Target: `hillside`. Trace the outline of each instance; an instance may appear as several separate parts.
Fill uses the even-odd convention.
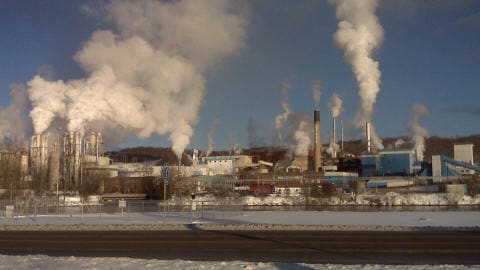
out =
[[[173,164],[178,163],[178,159],[170,148],[154,147],[136,147],[132,148],[128,148],[117,151],[112,151],[105,153],[117,162],[141,162],[158,160],[160,164],[168,163]],[[474,162],[480,163],[480,135],[472,135],[468,136],[451,138],[434,136],[427,138],[425,143],[426,147],[425,156],[425,161],[430,161],[432,155],[442,154],[453,157],[453,144],[471,143],[474,144]],[[243,154],[253,155],[259,159],[271,162],[275,162],[285,158],[288,153],[287,147],[260,147],[259,148],[243,149]],[[359,140],[344,142],[345,151],[358,156],[366,150],[366,145],[364,141]],[[396,138],[383,138],[384,145],[388,148],[393,147],[400,138],[405,142],[402,146],[411,145],[406,137],[398,137]],[[187,155],[183,155],[182,160],[182,164],[191,165],[190,157],[194,151],[186,150]],[[213,151],[211,156],[221,155],[230,155],[231,151]],[[203,151],[200,155],[204,155]]]

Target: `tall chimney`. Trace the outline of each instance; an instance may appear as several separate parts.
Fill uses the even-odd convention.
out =
[[[332,141],[333,149],[332,154],[332,158],[336,158],[337,154],[336,149],[336,142],[337,144],[336,135],[336,117],[333,117],[333,122]]]
[[[367,147],[367,152],[370,153],[371,153],[372,149],[371,148],[371,126],[370,128],[371,124],[368,122],[366,122],[366,131]]]
[[[319,172],[322,165],[321,160],[321,151],[322,143],[321,145],[320,125],[320,114],[319,110],[315,110],[314,113],[314,167],[315,165],[314,170],[315,172]]]
[[[341,153],[343,157],[344,151],[344,133],[343,118],[341,114],[340,116],[341,132]]]

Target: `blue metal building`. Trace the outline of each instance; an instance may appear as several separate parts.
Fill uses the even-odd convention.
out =
[[[395,150],[390,150],[383,150],[377,153],[369,154],[365,154],[361,156],[362,170],[362,177],[379,176],[399,175],[404,176],[416,174],[421,169],[420,164],[417,160],[415,150],[411,149]]]
[[[356,173],[342,172],[330,172],[326,171],[323,180],[325,182],[334,184],[336,187],[347,188],[349,187],[349,182],[357,181],[358,179],[358,174]]]

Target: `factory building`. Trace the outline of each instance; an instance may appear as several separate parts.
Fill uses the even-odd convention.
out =
[[[49,158],[49,168],[48,172],[49,178],[49,189],[51,190],[55,190],[57,189],[60,182],[60,165],[61,159],[59,145],[58,143],[53,143]]]
[[[43,134],[37,134],[32,136],[31,141],[30,155],[31,167],[31,174],[33,178],[38,180],[42,180],[46,179],[48,171],[48,161],[49,155],[48,140],[48,136]]]
[[[65,133],[63,143],[63,155],[64,159],[63,166],[63,178],[67,186],[78,186],[80,183],[80,171],[82,152],[82,138],[80,132],[74,132],[70,131]]]
[[[103,153],[103,148],[104,144],[103,139],[101,133],[96,134],[92,131],[89,135],[85,136],[84,141],[84,156],[87,157],[94,157],[98,160],[101,156]]]
[[[202,162],[207,165],[210,175],[233,175],[235,172],[235,161],[236,159],[232,156],[214,156],[212,157],[206,157],[202,158]]]
[[[103,147],[104,143],[102,135],[99,133],[90,132],[88,136],[84,136],[79,132],[75,132],[69,131],[64,134],[62,141],[58,140],[50,144],[47,134],[37,134],[32,136],[30,147],[30,174],[35,182],[39,182],[42,187],[52,190],[56,190],[61,184],[61,189],[78,187],[81,183],[82,173],[88,173],[94,171],[106,171],[110,177],[114,177],[118,175],[116,167],[112,167],[109,157],[103,157]]]
[[[103,155],[104,142],[103,137],[100,133],[96,133],[92,131],[88,135],[84,137],[83,146],[84,151],[82,157],[82,169],[86,172],[94,172],[103,173],[109,177],[117,177],[119,174],[119,168],[113,165],[110,158]]]
[[[455,160],[474,165],[473,154],[473,144],[455,144],[454,147],[454,158]],[[473,175],[476,171],[458,166],[457,165],[456,170],[462,175]]]
[[[384,150],[374,153],[369,153],[361,155],[362,177],[383,176],[404,176],[413,175],[421,170],[420,162],[418,162],[416,153],[414,149],[409,149],[399,150],[392,149],[388,150]]]
[[[297,156],[293,159],[281,160],[275,164],[274,171],[276,173],[300,173],[307,172],[309,169],[309,158],[306,156]],[[320,170],[322,169],[321,167]]]
[[[152,166],[147,164],[141,163],[118,163],[113,165],[118,169],[118,177],[129,178],[142,177],[161,176],[163,166]]]
[[[442,155],[433,155],[432,158],[432,176],[434,182],[447,182],[453,179],[456,179],[464,173],[461,173],[467,170],[476,172],[480,172],[480,166],[473,165],[469,163],[450,158],[446,156]]]
[[[264,174],[269,172],[273,167],[272,163],[260,160],[255,160],[255,158],[251,156],[247,155],[235,155],[233,156],[213,156],[203,157],[201,162],[198,166],[194,166],[199,176],[198,172],[199,173],[207,173],[202,175],[232,175],[241,173],[247,171],[252,171],[259,174]],[[206,167],[201,166],[206,164]]]
[[[356,182],[358,179],[358,173],[348,172],[327,171],[326,170],[323,179],[324,182],[334,184],[336,188],[337,187],[340,188],[345,188],[343,189],[349,188],[351,182]]]

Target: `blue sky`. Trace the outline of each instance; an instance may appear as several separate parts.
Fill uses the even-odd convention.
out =
[[[321,109],[323,124],[322,132],[326,143],[331,122],[326,104],[334,91],[341,95],[345,104],[345,120],[353,119],[359,101],[356,83],[349,66],[343,61],[343,51],[334,46],[333,35],[337,27],[334,7],[324,1],[306,1],[260,0],[250,2],[248,34],[245,48],[207,74],[207,92],[190,146],[205,149],[207,144],[207,134],[214,119],[218,118],[221,122],[215,133],[215,148],[228,148],[236,142],[247,147],[247,125],[250,117],[257,128],[257,136],[265,136],[269,141],[275,116],[280,113],[281,82],[289,82],[292,87],[289,98],[292,110],[310,112],[314,109],[311,87],[313,82],[320,81],[322,88]],[[388,0],[381,2],[376,12],[385,32],[385,41],[373,57],[381,63],[382,83],[375,108],[374,121],[380,137],[408,136],[407,123],[410,117],[410,108],[415,102],[424,104],[432,113],[421,121],[431,135],[450,136],[480,134],[480,88],[480,1],[412,1]],[[9,84],[27,82],[38,72],[50,74],[55,79],[82,78],[85,74],[72,57],[94,30],[110,27],[82,13],[81,6],[92,1],[8,1],[0,0],[0,106],[9,104]],[[121,146],[145,145],[169,146],[166,136],[154,136],[143,141],[131,138]],[[347,139],[361,138],[361,134],[347,129]]]

